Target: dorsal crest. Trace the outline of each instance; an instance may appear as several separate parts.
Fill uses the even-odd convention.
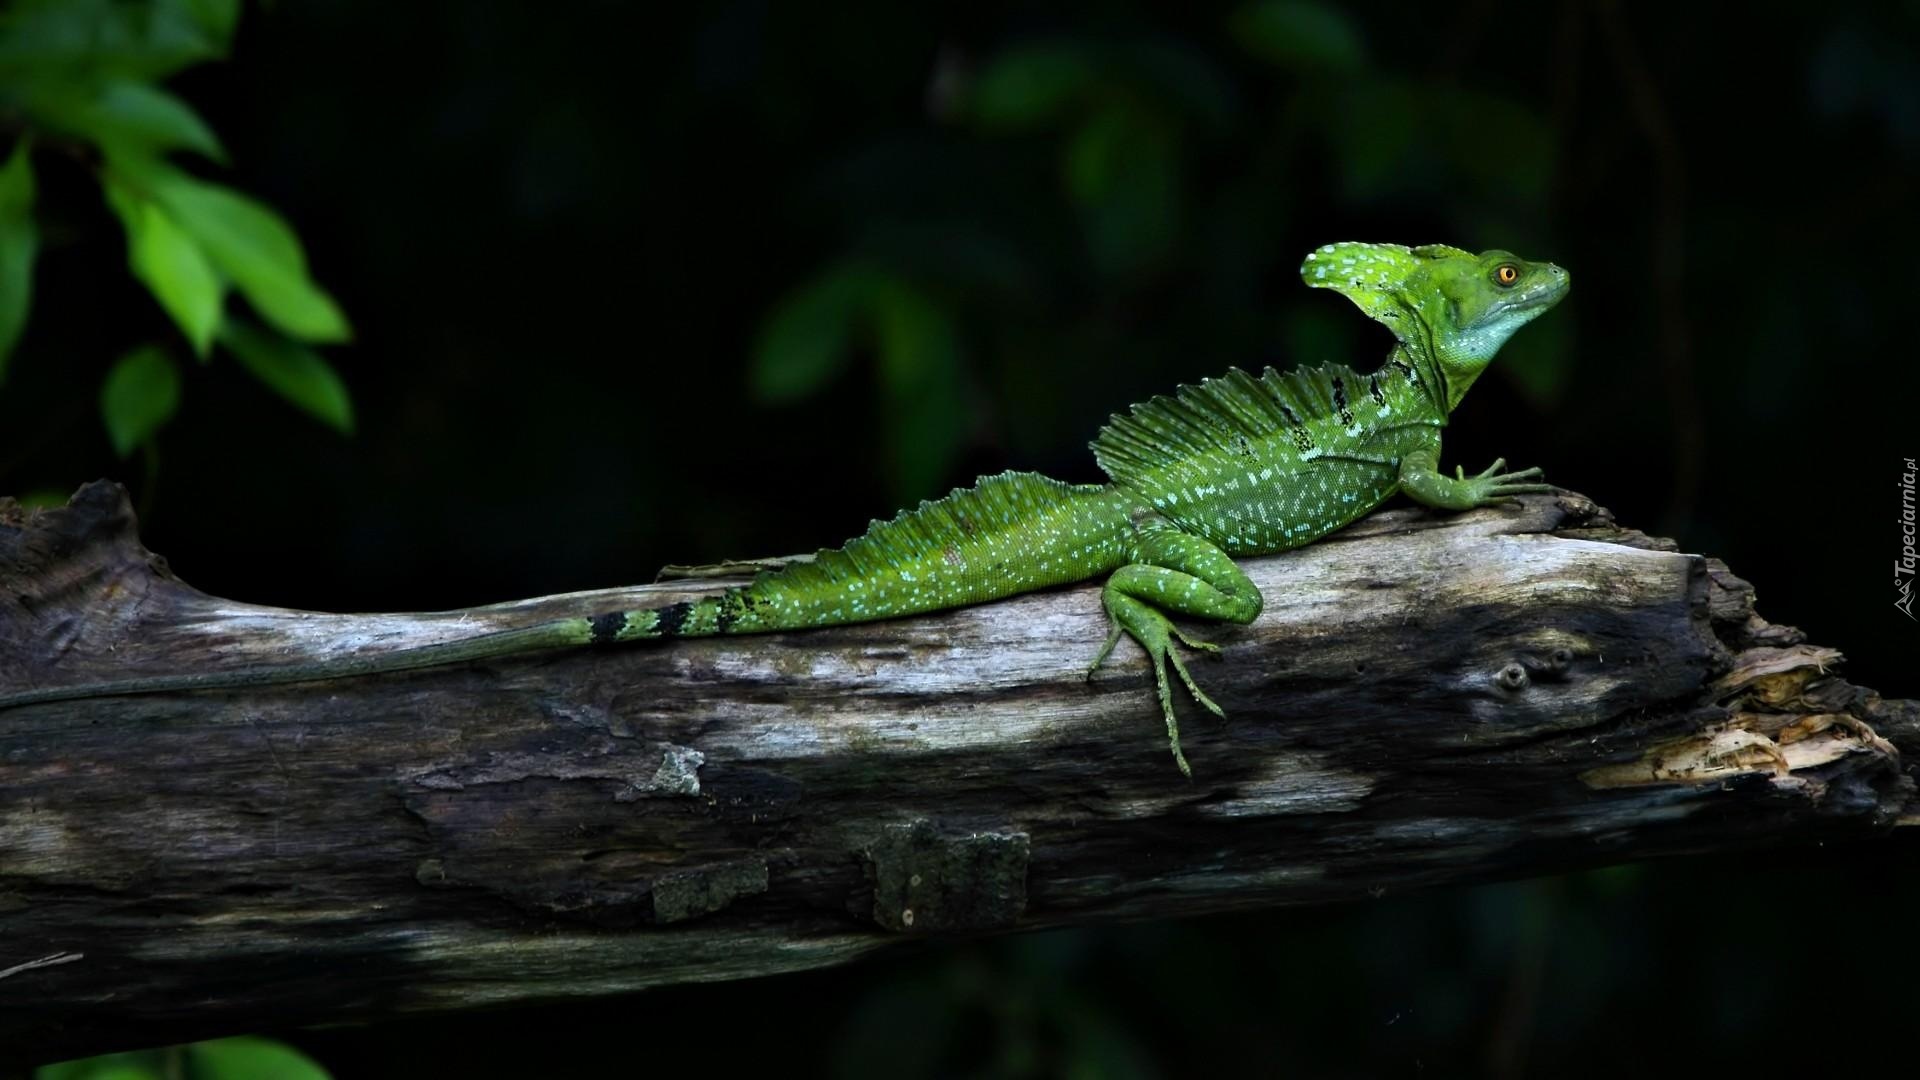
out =
[[[1132,408],[1126,415],[1114,414],[1090,445],[1101,468],[1115,481],[1123,484],[1143,479],[1148,473],[1210,454],[1251,455],[1264,443],[1302,431],[1309,421],[1339,415],[1358,394],[1366,394],[1367,379],[1343,367],[1331,365],[1283,373],[1268,367],[1259,378],[1235,367],[1224,375],[1181,387],[1171,396],[1161,395]]]
[[[788,584],[833,583],[875,573],[884,568],[938,555],[949,549],[972,551],[981,543],[1060,504],[1099,491],[1095,486],[1074,485],[1031,472],[1007,472],[982,478],[971,488],[956,488],[942,499],[922,502],[916,509],[904,510],[888,521],[873,520],[865,533],[837,549],[821,550],[811,561],[794,563],[772,573]]]

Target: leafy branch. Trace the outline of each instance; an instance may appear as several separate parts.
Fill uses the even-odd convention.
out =
[[[189,66],[228,56],[241,0],[21,0],[0,18],[0,128],[16,136],[0,174],[0,382],[29,322],[34,265],[43,245],[36,215],[36,157],[55,150],[86,162],[126,237],[128,268],[171,320],[191,354],[204,364],[221,350],[284,399],[341,433],[352,429],[351,401],[341,378],[312,346],[347,342],[352,329],[336,301],[311,278],[297,233],[274,210],[243,193],[190,172],[175,157],[225,165],[228,154],[211,128],[188,104],[158,84]],[[123,458],[146,446],[177,411],[182,392],[176,341],[154,341],[133,346],[115,362],[100,388],[101,415],[110,440]],[[229,302],[237,293],[252,317]]]

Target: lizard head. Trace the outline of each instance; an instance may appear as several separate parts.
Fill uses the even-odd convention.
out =
[[[1442,245],[1418,246],[1348,243],[1327,245],[1309,254],[1301,269],[1308,285],[1341,291],[1371,317],[1389,327],[1409,351],[1442,415],[1451,411],[1512,333],[1556,304],[1571,287],[1568,272],[1550,263],[1529,261],[1499,249],[1477,254]]]

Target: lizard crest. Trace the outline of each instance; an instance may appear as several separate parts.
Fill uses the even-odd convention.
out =
[[[1498,248],[1477,254],[1445,245],[1402,246],[1385,244],[1343,243],[1326,245],[1307,255],[1300,272],[1308,286],[1337,290],[1394,333],[1420,369],[1436,410],[1443,417],[1452,411],[1501,346],[1518,329],[1556,304],[1569,291],[1570,275],[1553,263],[1528,261]]]

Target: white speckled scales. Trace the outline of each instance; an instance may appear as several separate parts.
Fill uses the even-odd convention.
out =
[[[679,610],[634,615],[622,637],[697,636],[855,623],[977,603],[1106,574],[1138,557],[1137,513],[1151,512],[1234,556],[1297,548],[1364,515],[1396,491],[1398,461],[1409,449],[1438,446],[1438,428],[1415,369],[1398,349],[1379,373],[1364,376],[1338,365],[1256,377],[1240,370],[1158,397],[1112,419],[1091,446],[1112,485],[1072,485],[1033,473],[1002,473],[881,522],[841,548],[819,552],[813,561],[762,574],[752,584]]]
[[[1126,563],[1133,535],[1127,496],[1109,485],[1072,485],[1034,473],[1009,472],[989,477],[885,521],[874,521],[866,533],[840,548],[819,551],[812,560],[759,574],[751,584],[691,604],[629,614],[620,631],[620,639],[747,633],[855,623],[963,606],[1095,577]]]
[[[1301,546],[1365,514],[1395,492],[1398,460],[1409,450],[1438,444],[1438,421],[1412,367],[1399,349],[1379,372],[1365,376],[1338,365],[1281,373],[1270,368],[1259,378],[1238,369],[1136,406],[1129,414],[1114,417],[1092,445],[1101,466],[1120,487],[1176,524],[1236,555],[1269,553]]]

